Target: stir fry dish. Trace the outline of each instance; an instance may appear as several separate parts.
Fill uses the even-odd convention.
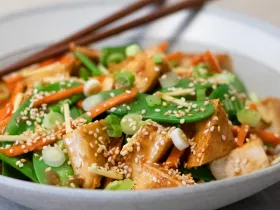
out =
[[[136,44],[98,49],[93,49],[71,44],[67,54],[38,63],[4,76],[0,85],[0,131],[1,149],[0,147],[1,175],[37,183],[64,187],[113,190],[133,190],[180,187],[249,174],[278,163],[280,159],[280,99],[271,97],[260,100],[256,93],[248,93],[243,83],[233,71],[231,59],[227,54],[218,54],[208,51],[195,54],[185,53],[180,51],[168,52],[168,43],[164,42],[156,46],[145,49]]]

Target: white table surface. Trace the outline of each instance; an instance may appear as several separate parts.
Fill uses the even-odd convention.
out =
[[[262,20],[270,23],[280,28],[280,17],[279,13],[280,7],[280,0],[222,0],[211,3],[218,6],[224,8]],[[252,210],[273,210],[280,209],[280,183],[279,183],[255,195],[234,204],[223,208],[219,210],[251,209]],[[73,1],[80,1],[78,0],[0,0],[0,18],[9,14],[18,12],[24,9],[30,8],[57,3],[65,3]],[[30,210],[26,208],[9,201],[0,197],[0,210]]]

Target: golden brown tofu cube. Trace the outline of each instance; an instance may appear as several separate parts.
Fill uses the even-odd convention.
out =
[[[103,121],[95,121],[97,122],[87,124],[80,127],[76,129],[71,133],[64,135],[64,141],[75,175],[80,175],[84,180],[82,188],[94,189],[99,187],[101,182],[102,176],[89,172],[88,169],[92,164],[96,164],[99,166],[104,166],[105,162],[104,151],[107,150],[109,139],[106,133],[103,129]]]
[[[121,71],[128,71],[133,73],[135,77],[135,80],[134,87],[138,89],[139,92],[145,92],[149,90],[151,90],[158,81],[158,78],[165,69],[170,67],[163,60],[162,64],[158,65],[158,66],[154,64],[153,57],[148,56],[146,53],[140,53],[133,57],[130,57],[126,59],[126,60],[119,64],[115,64],[110,66],[109,70],[110,72]],[[116,88],[118,88],[118,84],[116,84]]]
[[[169,170],[155,164],[148,163],[144,163],[143,165],[139,164],[138,169],[136,173],[134,173],[134,177],[132,177],[135,184],[134,188],[132,189],[137,190],[151,189],[166,188],[175,187],[194,184],[195,183],[192,178],[190,174],[188,175],[183,175],[183,176],[176,174],[174,170],[170,169]]]
[[[195,124],[196,129],[196,133],[193,141],[191,144],[191,152],[187,163],[187,167],[190,168],[200,166],[207,163],[211,162],[213,160],[226,155],[235,148],[234,138],[232,132],[232,127],[227,117],[226,113],[224,109],[220,104],[219,100],[213,100],[212,102],[215,107],[215,113],[211,117],[199,122]]]
[[[172,141],[168,134],[170,128],[166,128],[162,126],[155,122],[148,120],[145,125],[140,128],[123,148],[121,152],[125,159],[125,162],[130,165],[133,169],[138,167],[137,165],[140,161],[144,162],[148,161],[152,163],[156,163],[163,159],[167,152],[172,146]]]
[[[210,168],[212,173],[216,179],[222,179],[248,174],[260,170],[269,166],[269,161],[267,156],[263,148],[261,140],[259,139],[251,140],[253,140],[249,142],[240,147],[233,150],[226,156],[215,160],[210,163]]]
[[[280,99],[272,97],[267,97],[269,98],[264,99],[258,107],[259,112],[260,111],[262,118],[268,125],[267,131],[274,133],[280,133]]]

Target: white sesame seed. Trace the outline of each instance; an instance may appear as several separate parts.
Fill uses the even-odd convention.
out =
[[[180,124],[184,124],[185,120],[186,119],[180,119]]]
[[[222,139],[225,141],[226,140],[226,136],[224,135],[222,135]]]
[[[159,109],[155,109],[155,112],[160,112],[162,110]]]
[[[210,132],[213,132],[214,130],[214,126],[211,126],[210,128]]]

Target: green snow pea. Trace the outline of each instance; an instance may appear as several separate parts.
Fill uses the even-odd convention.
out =
[[[167,106],[158,105],[154,107],[150,107],[145,100],[148,94],[139,93],[131,104],[123,105],[118,106],[116,110],[109,110],[108,112],[119,116],[123,116],[127,114],[138,114],[142,115],[144,120],[149,119],[153,120],[157,122],[168,123],[179,123],[183,121],[188,123],[192,122],[196,122],[201,120],[210,116],[214,113],[214,105],[211,103],[204,105],[204,101],[188,101],[188,103],[191,103],[193,108],[184,116],[178,118],[174,115],[173,111],[178,111],[180,110],[185,111],[186,108],[180,108],[175,104],[167,102]],[[170,110],[173,112],[169,115],[163,115]],[[205,110],[201,111],[201,108]]]
[[[34,182],[38,183],[38,180],[35,174],[35,173],[32,162],[24,156],[18,157],[9,157],[1,153],[0,154],[0,158],[4,164],[5,163],[8,164],[15,169],[19,171],[23,174],[29,178]],[[21,159],[22,158],[26,159],[26,161],[21,168],[17,166],[16,167],[16,162]],[[5,174],[9,174],[13,172],[8,172]],[[5,171],[5,167],[4,165],[4,169]]]
[[[65,153],[66,159],[64,163],[64,164],[58,167],[51,167],[46,164],[45,163],[42,159],[41,161],[40,158],[42,155],[41,151],[40,153],[39,151],[38,156],[34,155],[33,156],[33,161],[34,169],[38,179],[39,183],[43,184],[47,184],[46,173],[45,175],[45,170],[50,167],[52,170],[53,171],[57,173],[60,179],[61,185],[67,185],[68,179],[69,181],[69,176],[73,176],[74,174],[73,169],[71,165],[68,165],[68,161],[69,159],[67,155]]]
[[[71,115],[72,119],[75,119],[82,115],[84,112],[83,110],[74,106],[70,109],[70,117]]]
[[[229,93],[230,91],[230,87],[226,84],[223,84],[219,85],[216,89],[215,88],[212,92],[209,97],[209,99],[217,99],[224,100],[225,98],[225,94],[227,94],[230,98],[231,94]]]
[[[215,180],[215,179],[210,170],[209,164],[206,164],[201,166],[189,169],[186,169],[182,167],[179,169],[182,174],[186,174],[191,173],[193,178],[195,179],[202,180],[206,181],[206,182],[210,181]]]

